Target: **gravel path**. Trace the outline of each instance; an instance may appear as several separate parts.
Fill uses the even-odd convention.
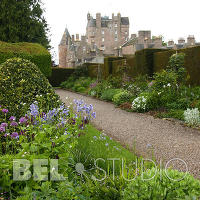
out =
[[[67,96],[71,100],[76,99],[83,99],[87,103],[93,105],[97,115],[96,119],[93,122],[95,126],[99,129],[103,129],[106,134],[118,141],[124,145],[128,145],[131,149],[134,145],[137,155],[140,155],[147,159],[152,159],[152,152],[158,163],[162,162],[164,166],[172,159],[178,158],[183,160],[187,164],[188,170],[191,174],[192,173],[195,177],[200,179],[200,131],[185,127],[175,122],[171,122],[167,120],[159,119],[155,119],[151,116],[146,115],[144,114],[128,112],[115,107],[113,104],[105,102],[89,97],[70,92],[65,90],[57,89],[56,92],[66,104],[69,100],[65,100]],[[186,168],[182,161],[175,160],[170,162],[172,164],[179,170],[186,171]]]

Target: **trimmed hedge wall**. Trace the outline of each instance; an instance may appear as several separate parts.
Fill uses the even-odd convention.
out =
[[[184,53],[186,54],[185,58],[185,62],[184,66],[185,66],[190,76],[188,83],[192,85],[200,85],[200,46],[196,46],[198,47],[193,47],[184,49],[174,50],[170,50],[166,52],[162,52],[156,53],[154,55],[154,71],[157,72],[162,71],[160,70],[165,69],[168,64],[170,56],[176,53]]]
[[[144,49],[140,51],[138,51],[134,54],[136,55],[128,55],[120,58],[116,57],[109,57],[105,58],[105,65],[107,70],[106,73],[110,72],[108,73],[114,75],[115,75],[119,72],[120,68],[124,63],[123,61],[125,58],[129,67],[128,71],[128,75],[131,77],[135,77],[139,75],[143,75],[147,74],[150,76],[152,76],[154,72],[154,53],[164,51],[169,51],[165,49]]]
[[[154,72],[154,57],[153,55],[158,52],[165,51],[169,51],[165,49],[144,49],[140,51],[137,51],[135,54],[135,62],[134,70],[137,75],[140,74],[144,75],[145,74],[149,74],[147,75],[152,76]]]
[[[43,74],[47,77],[51,75],[51,56],[49,52],[44,47],[39,44],[31,43],[24,43],[26,42],[20,43],[11,43],[1,42],[0,40],[0,64],[5,62],[6,60],[10,58],[17,57],[23,58],[29,60],[39,67],[39,68]]]
[[[123,62],[121,60],[125,59],[122,57],[105,57],[104,60],[103,73],[103,77],[106,78],[110,75],[113,74],[111,75],[115,75],[116,71],[117,73],[116,66],[121,66],[119,65]]]
[[[64,68],[54,67],[56,68],[52,68],[52,73],[51,77],[48,78],[48,79],[50,83],[53,87],[59,87],[62,82],[67,80],[69,76],[73,74],[75,71],[75,69],[73,68]]]

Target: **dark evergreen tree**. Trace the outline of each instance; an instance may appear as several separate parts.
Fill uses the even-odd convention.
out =
[[[38,43],[42,45],[47,48],[49,48],[49,40],[47,35],[49,31],[47,23],[43,15],[44,11],[42,7],[42,5],[41,0],[0,0],[0,39],[1,41],[10,42],[27,42]]]

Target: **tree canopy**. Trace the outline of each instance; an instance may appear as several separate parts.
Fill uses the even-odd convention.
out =
[[[42,45],[47,48],[49,48],[49,40],[47,35],[49,31],[47,23],[43,15],[44,11],[42,7],[42,5],[41,0],[0,0],[0,39],[1,41],[10,42],[27,42],[38,43]]]

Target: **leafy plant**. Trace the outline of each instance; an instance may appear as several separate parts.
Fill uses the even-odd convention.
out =
[[[0,105],[9,110],[7,116],[11,116],[20,117],[26,113],[31,103],[38,99],[42,99],[43,103],[41,108],[45,112],[53,107],[57,107],[60,103],[59,97],[58,97],[46,78],[41,72],[36,65],[27,60],[19,58],[14,58],[8,60],[4,63],[0,65]]]
[[[114,96],[122,90],[119,89],[108,89],[104,91],[103,92],[100,98],[104,100],[111,101],[112,101],[113,97]]]
[[[131,102],[132,100],[133,99],[134,99],[133,95],[129,92],[125,90],[124,90],[122,91],[121,91],[114,95],[112,101],[113,99],[113,102],[117,105],[123,104],[123,103],[127,102]]]
[[[199,180],[195,180],[191,175],[168,169],[166,171],[164,170],[157,170],[153,168],[149,171],[144,173],[143,175],[139,176],[133,181],[129,183],[127,188],[122,192],[123,196],[122,200],[134,200],[132,199],[139,200],[154,199],[167,200],[184,199],[187,197],[193,199],[198,199],[200,196],[200,184]]]

